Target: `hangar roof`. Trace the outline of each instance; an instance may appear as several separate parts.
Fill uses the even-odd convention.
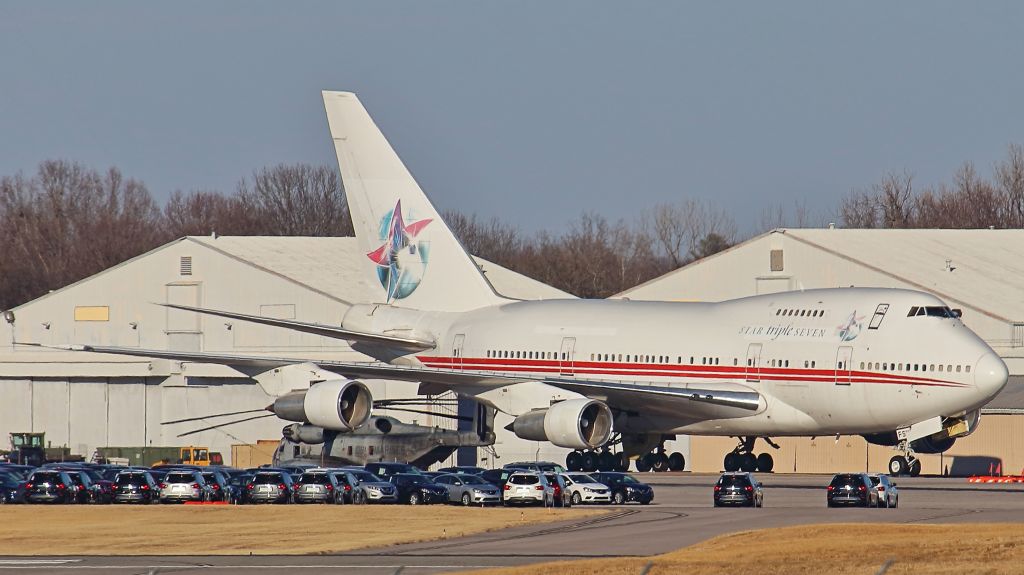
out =
[[[185,238],[274,274],[284,277],[342,301],[351,301],[354,294],[367,294],[359,301],[372,301],[378,289],[372,278],[368,277],[363,266],[356,264],[366,257],[360,250],[355,237],[190,236]],[[520,299],[565,298],[574,297],[567,293],[488,261],[474,256],[475,260],[497,291],[505,296]]]
[[[751,239],[711,258],[764,241],[769,241],[776,234],[857,264],[947,299],[967,303],[993,317],[1009,322],[1024,318],[1024,297],[1020,296],[1024,280],[1024,230],[870,229],[777,229]],[[700,266],[704,260],[700,260],[619,294],[626,297],[666,280],[683,271]]]

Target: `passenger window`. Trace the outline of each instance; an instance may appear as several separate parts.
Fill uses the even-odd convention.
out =
[[[809,362],[806,360],[805,359],[804,366],[806,368],[810,367],[809,366]]]
[[[961,365],[957,365],[956,368],[956,372],[959,373],[961,372]]]
[[[929,371],[934,372],[935,370],[935,365],[931,363]]]
[[[779,316],[781,314],[782,310],[780,309],[778,309],[776,315]]]
[[[865,364],[866,363],[862,362],[860,364],[860,369],[865,369]]]
[[[816,362],[812,360],[811,363],[811,368],[814,368],[816,364]]]
[[[971,367],[970,365],[966,365],[965,368],[965,372],[970,373],[971,369]]]
[[[938,366],[938,370],[940,373],[944,371],[944,365],[940,364]]]

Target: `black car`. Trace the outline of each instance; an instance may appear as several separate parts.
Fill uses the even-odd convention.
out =
[[[159,485],[147,471],[131,470],[129,471],[122,471],[116,475],[113,481],[114,487],[112,499],[112,503],[151,503],[159,498]]]
[[[627,473],[619,472],[601,472],[589,474],[598,482],[608,486],[612,490],[611,497],[613,504],[624,504],[630,502],[638,502],[644,505],[650,504],[654,497],[654,492],[652,487],[639,481]]]
[[[386,481],[393,475],[398,474],[411,474],[422,475],[422,471],[418,468],[410,464],[394,462],[378,462],[376,463],[369,463],[364,466],[365,470]]]
[[[255,474],[250,472],[243,472],[234,475],[228,480],[227,488],[230,493],[229,501],[238,504],[245,504],[249,502],[248,497],[249,491],[246,486],[251,482]]]
[[[505,485],[508,479],[516,470],[511,468],[502,468],[500,469],[490,469],[478,474],[482,478],[489,483],[498,487],[503,494]]]
[[[5,504],[24,503],[25,487],[26,482],[19,477],[12,473],[4,473],[0,470],[0,504]]]
[[[41,470],[32,473],[25,485],[25,500],[29,503],[73,503],[77,501],[76,495],[78,491],[77,486],[73,479],[65,472],[57,470]]]
[[[446,488],[435,483],[430,479],[421,474],[399,473],[386,478],[397,488],[399,502],[415,505],[419,504],[444,503],[448,502],[448,492]]]
[[[864,473],[841,473],[835,475],[827,487],[826,498],[828,507],[847,505],[851,506],[874,507],[878,506],[878,495],[868,475]]]
[[[229,503],[233,503],[233,493],[228,487],[229,478],[219,470],[207,470],[200,472],[206,482],[212,489],[211,501],[224,501]]]
[[[747,472],[726,472],[720,476],[713,489],[713,501],[715,508],[727,505],[736,505],[754,507],[761,507],[763,503],[763,494],[760,482],[755,479],[753,475]]]

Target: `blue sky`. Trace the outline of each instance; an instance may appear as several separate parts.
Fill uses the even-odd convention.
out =
[[[528,230],[557,229],[586,209],[614,219],[633,217],[657,203],[693,198],[709,201],[732,214],[743,232],[756,228],[766,208],[805,203],[819,224],[835,218],[828,213],[851,189],[867,187],[889,171],[911,171],[920,186],[945,182],[962,162],[970,160],[986,175],[1011,143],[1024,143],[1024,3],[870,2],[627,3],[623,2],[367,2],[262,2],[6,2],[0,5],[0,174],[31,172],[42,159],[65,158],[98,168],[113,166],[146,182],[158,200],[178,189],[230,190],[254,169],[281,162],[335,163],[320,97],[320,89],[355,90],[437,207],[502,218]]]

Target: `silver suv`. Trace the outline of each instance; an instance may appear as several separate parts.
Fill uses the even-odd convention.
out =
[[[246,487],[248,492],[247,499],[249,503],[289,503],[293,500],[291,494],[293,482],[289,473],[282,471],[260,471],[255,474]]]
[[[160,503],[194,501],[209,501],[212,495],[211,490],[200,472],[192,470],[180,470],[169,471],[160,484]]]
[[[532,504],[538,504],[548,507],[554,507],[554,490],[542,473],[524,471],[514,473],[509,477],[504,487],[504,501],[506,505],[519,503]]]
[[[295,485],[294,496],[294,503],[327,503],[342,504],[346,502],[345,493],[346,484],[335,474],[326,469],[310,469],[303,473]]]

